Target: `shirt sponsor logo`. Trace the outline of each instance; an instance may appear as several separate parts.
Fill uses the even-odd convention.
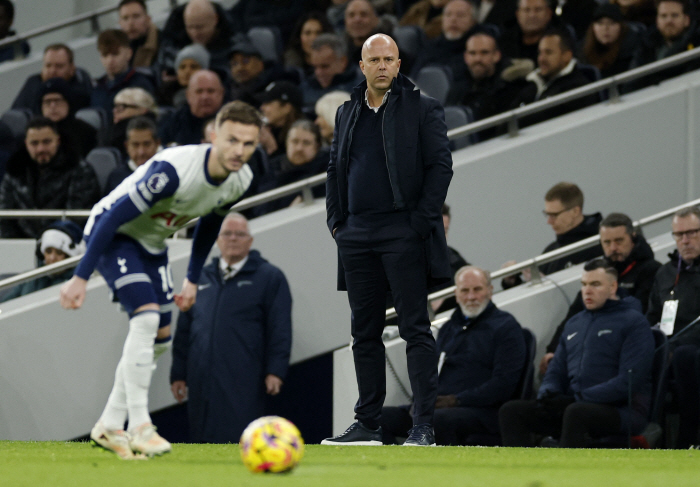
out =
[[[148,179],[147,186],[151,193],[156,194],[162,192],[165,187],[169,181],[169,179],[165,173],[155,173]]]

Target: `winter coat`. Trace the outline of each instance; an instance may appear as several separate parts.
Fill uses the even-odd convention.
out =
[[[34,115],[42,114],[41,109],[42,93],[44,82],[38,73],[27,78],[12,104],[12,109],[30,109]],[[68,82],[71,88],[72,94],[71,110],[75,111],[90,106],[91,96],[93,88],[90,74],[86,71],[80,68],[76,68],[75,74]]]
[[[654,325],[660,322],[665,301],[675,299],[679,301],[673,333],[670,338],[674,347],[682,345],[694,345],[700,347],[700,323],[696,323],[693,328],[674,338],[682,330],[694,320],[700,316],[700,258],[695,259],[690,265],[681,260],[677,250],[669,255],[670,261],[660,267],[656,274],[649,298],[648,309],[646,316],[650,324]],[[677,275],[679,281],[674,287]]]
[[[651,373],[654,351],[654,339],[650,328],[643,315],[624,300],[609,300],[598,310],[585,310],[575,315],[566,324],[554,357],[550,363],[538,393],[539,398],[552,394],[563,394],[575,396],[576,401],[616,406],[621,416],[621,432],[626,432],[630,424],[632,434],[639,434],[646,425],[650,405],[651,385]],[[631,409],[629,405],[630,388],[632,395]]]
[[[324,95],[333,91],[343,91],[351,93],[355,86],[360,83],[364,79],[358,67],[354,65],[348,65],[348,68],[342,73],[335,75],[327,88],[323,88],[313,74],[302,81],[300,88],[303,94],[304,100],[304,106],[313,109],[317,100]]]
[[[642,313],[646,312],[650,293],[654,282],[654,277],[661,264],[655,260],[653,251],[643,236],[639,235],[634,238],[635,244],[629,256],[625,261],[612,263],[618,273],[618,285],[620,289],[620,297],[624,294],[636,298],[639,302]],[[547,353],[554,353],[565,325],[568,320],[576,314],[585,310],[581,292],[579,291],[570,307],[566,316],[559,326],[547,348]]]
[[[29,155],[26,149],[23,145],[8,161],[6,174],[0,185],[0,208],[21,210],[34,209],[90,209],[100,198],[100,187],[94,169],[64,146],[60,147],[53,159],[41,168]],[[38,238],[42,232],[54,219],[0,219],[0,238]]]
[[[252,250],[245,265],[233,278],[222,281],[218,257],[203,269],[198,286],[197,303],[188,312],[179,314],[173,345],[173,359],[169,381],[186,381],[188,389],[188,411],[192,443],[237,443],[245,426],[264,414],[266,398],[265,376],[272,374],[284,379],[288,369],[291,347],[291,310],[292,302],[288,284],[282,271],[267,262],[256,250]]]
[[[142,88],[154,97],[156,91],[153,78],[146,74],[143,68],[131,68],[124,72],[117,75],[112,81],[105,75],[97,80],[91,98],[91,105],[97,108],[101,108],[105,110],[109,117],[112,113],[115,95],[125,88]]]

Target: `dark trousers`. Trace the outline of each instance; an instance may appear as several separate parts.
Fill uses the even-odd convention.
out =
[[[582,448],[586,446],[586,436],[599,437],[614,435],[621,433],[621,423],[619,411],[614,406],[580,402],[576,402],[569,405],[562,411],[554,411],[543,408],[537,401],[516,400],[508,402],[502,406],[499,412],[499,419],[502,439],[504,446],[525,447],[536,446],[533,435],[558,437],[560,441],[560,446],[566,448]]]
[[[471,435],[490,435],[498,433],[497,410],[492,408],[453,407],[455,408],[443,408],[435,410],[433,423],[436,440],[436,444],[446,446],[465,445],[465,439]],[[408,431],[413,425],[413,420],[410,414],[408,406],[382,408],[381,424],[384,436],[385,444],[396,444],[396,437],[408,437]]]
[[[676,399],[678,404],[679,422],[679,433],[676,448],[687,449],[692,445],[698,445],[698,430],[700,426],[700,382],[698,377],[700,364],[700,348],[693,345],[683,345],[674,350],[671,365],[675,388]]]
[[[382,335],[385,324],[385,307],[387,290],[391,290],[398,315],[399,334],[406,342],[407,363],[410,382],[414,398],[414,424],[432,423],[437,390],[437,354],[427,309],[427,265],[424,242],[418,233],[409,226],[409,212],[387,214],[370,219],[351,216],[336,232],[335,237],[344,269],[352,320],[353,352],[359,395],[355,408],[355,417],[369,427],[378,425],[386,392],[385,353]]]

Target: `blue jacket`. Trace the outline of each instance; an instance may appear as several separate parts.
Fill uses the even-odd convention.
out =
[[[627,431],[627,426],[631,420],[633,434],[641,431],[646,424],[650,404],[651,384],[651,372],[654,350],[654,339],[648,323],[639,310],[639,305],[634,306],[626,300],[608,300],[601,308],[593,311],[585,310],[573,316],[566,324],[554,356],[547,370],[538,394],[540,398],[550,393],[558,393],[572,395],[579,401],[617,406],[621,417],[622,431]],[[630,376],[632,380],[632,412],[628,406],[629,382]]]
[[[460,308],[456,308],[449,321],[443,325],[438,335],[437,346],[439,353],[445,352],[445,359],[439,376],[438,395],[456,394],[461,407],[489,407],[498,408],[505,402],[511,399],[520,380],[525,363],[526,353],[526,346],[521,326],[510,313],[500,310],[491,302],[483,312],[475,319],[466,319]]]
[[[112,80],[105,75],[98,79],[94,88],[91,94],[91,106],[97,108],[103,108],[111,119],[114,99],[118,92],[125,88],[142,88],[150,94],[155,97],[155,87],[151,78],[139,69],[132,68],[119,74]]]
[[[217,443],[237,442],[244,428],[253,420],[263,415],[265,411],[266,391],[264,381],[266,375],[271,374],[284,378],[288,369],[291,347],[291,297],[287,281],[283,273],[260,256],[258,251],[252,250],[244,267],[232,278],[222,282],[218,258],[203,268],[196,303],[190,311],[179,315],[173,345],[173,358],[170,381],[185,380],[188,387],[188,412],[190,423],[191,441]]]
[[[389,172],[395,209],[410,212],[410,226],[424,238],[429,267],[429,287],[448,281],[452,278],[441,211],[452,176],[452,160],[444,117],[444,111],[437,100],[420,94],[406,77],[399,73],[393,81],[383,118],[382,129],[387,168]],[[368,84],[364,81],[355,88],[350,101],[344,103],[337,111],[326,186],[327,223],[330,232],[349,217],[347,173],[352,135],[365,95]],[[344,270],[339,258],[338,289],[345,290]]]

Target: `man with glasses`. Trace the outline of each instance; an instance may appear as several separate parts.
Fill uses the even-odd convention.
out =
[[[196,303],[190,310],[179,315],[173,346],[173,361],[171,371],[171,390],[178,403],[188,398],[188,412],[190,428],[190,441],[200,443],[237,443],[244,428],[253,420],[265,414],[266,396],[279,394],[288,368],[291,348],[291,296],[287,281],[282,271],[265,260],[257,250],[250,250],[253,240],[245,216],[232,212],[224,220],[217,241],[221,256],[203,268]]]
[[[551,252],[597,234],[602,217],[600,213],[588,215],[583,214],[584,195],[576,184],[568,182],[560,182],[549,189],[545,196],[545,202],[543,214],[547,222],[555,233],[556,239],[545,248],[543,253]],[[600,244],[592,247],[538,266],[541,273],[548,275],[599,256],[603,254]],[[524,278],[519,275],[506,277],[502,281],[502,288],[507,289],[520,284],[525,280],[529,280],[529,274],[525,273]],[[507,261],[502,267],[514,265],[516,261]]]
[[[697,293],[700,288],[700,208],[688,207],[675,213],[672,222],[672,235],[676,243],[676,249],[670,256],[670,261],[662,266],[656,275],[649,300],[649,306],[646,316],[651,325],[660,324],[660,329],[669,336],[673,352],[671,367],[674,380],[680,419],[679,434],[676,447],[686,449],[691,445],[698,444],[698,430],[700,426],[700,381],[698,375],[698,370],[700,347],[700,325],[694,324],[686,330],[693,321],[700,316],[700,300]]]

